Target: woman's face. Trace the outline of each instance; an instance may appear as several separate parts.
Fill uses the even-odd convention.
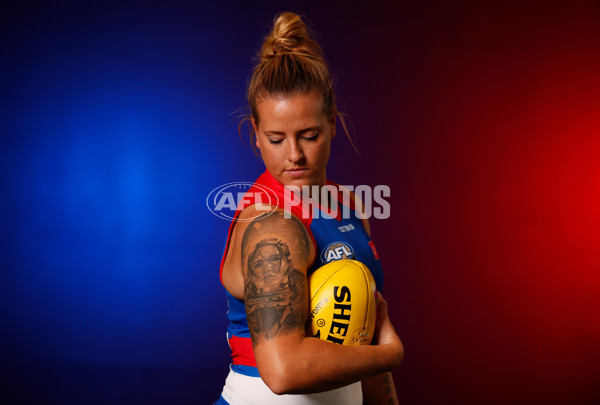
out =
[[[259,125],[252,121],[253,126],[256,133],[256,145],[259,149],[267,170],[280,182],[284,185],[326,185],[326,167],[329,157],[331,140],[335,135],[335,120],[329,119],[323,110],[323,97],[318,91],[312,91],[306,94],[300,93],[275,97],[261,98],[257,101],[257,110],[259,118]]]

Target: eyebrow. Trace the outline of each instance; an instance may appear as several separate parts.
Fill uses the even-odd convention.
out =
[[[320,126],[313,126],[315,127],[310,127],[297,131],[297,134],[303,134],[307,132],[315,131],[319,131],[320,130]],[[265,135],[285,135],[285,133],[286,132],[269,130],[270,131],[264,131]]]

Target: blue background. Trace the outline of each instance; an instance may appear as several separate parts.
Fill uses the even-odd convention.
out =
[[[600,320],[600,165],[600,98],[600,10],[595,2],[467,2],[379,3],[313,2],[73,1],[33,2],[12,0],[2,5],[0,185],[2,293],[3,398],[14,404],[205,404],[217,399],[229,367],[224,294],[217,274],[228,223],[210,214],[204,202],[210,191],[223,183],[253,181],[263,170],[262,163],[238,137],[238,116],[244,111],[246,86],[254,56],[277,11],[292,10],[307,15],[318,34],[336,81],[339,105],[354,125],[360,157],[342,135],[334,140],[328,176],[340,184],[390,185],[392,218],[372,221],[373,235],[384,266],[391,317],[406,346],[406,360],[394,374],[401,404],[530,404],[598,404]]]

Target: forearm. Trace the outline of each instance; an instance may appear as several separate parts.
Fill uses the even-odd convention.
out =
[[[314,393],[337,388],[390,371],[400,364],[403,353],[394,345],[342,346],[310,337],[299,338],[290,336],[288,344],[282,346],[281,350],[273,351],[271,347],[261,351],[260,345],[254,349],[258,359],[266,360],[263,364],[259,361],[259,371],[272,390],[277,393]]]
[[[381,374],[362,380],[363,400],[363,405],[397,405],[398,401],[392,374],[393,373],[389,372],[387,373]]]

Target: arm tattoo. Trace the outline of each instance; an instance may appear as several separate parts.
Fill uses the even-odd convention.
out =
[[[388,397],[388,404],[391,405],[396,405],[396,401],[394,397],[393,382],[393,381],[390,374],[386,373],[384,376],[382,381],[384,382],[385,386],[385,390]]]
[[[253,334],[253,344],[260,338],[269,339],[279,334],[286,334],[303,327],[306,319],[306,306],[307,292],[306,275],[297,269],[301,261],[307,262],[309,254],[309,241],[304,226],[295,218],[285,219],[282,212],[278,211],[269,215],[260,216],[251,223],[244,233],[242,241],[242,265],[245,271],[245,302],[248,324]]]

